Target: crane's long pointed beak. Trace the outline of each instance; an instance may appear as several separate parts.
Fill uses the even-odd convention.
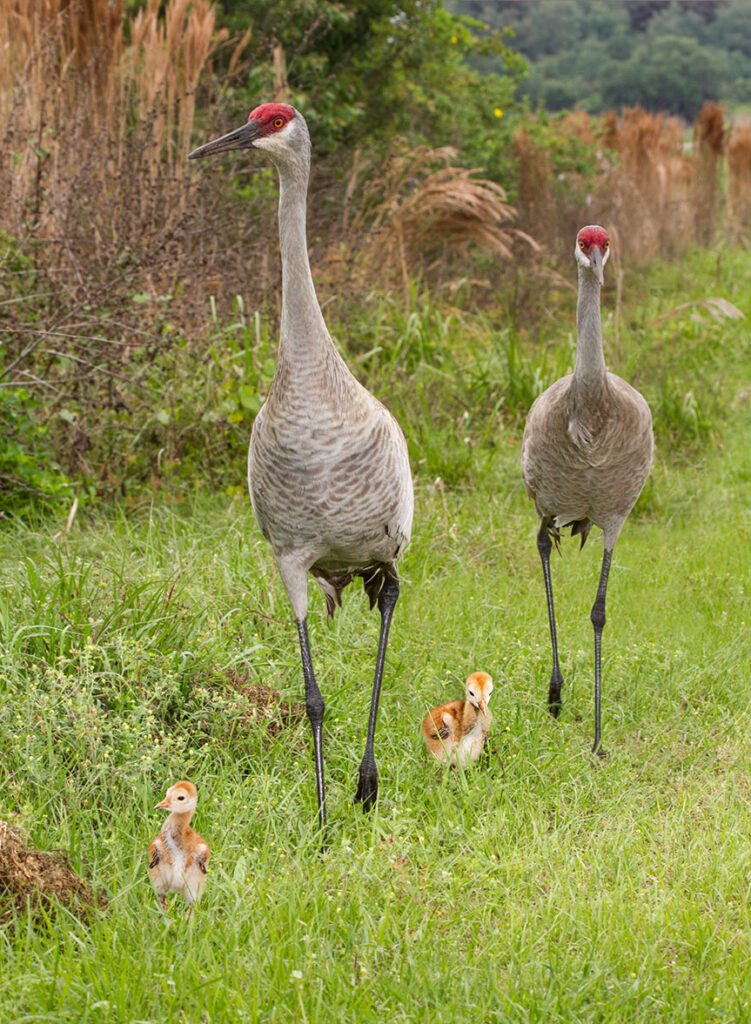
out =
[[[592,248],[590,256],[590,266],[600,286],[604,286],[603,266],[604,268],[602,252],[595,244]]]
[[[257,121],[248,121],[245,125],[217,139],[203,145],[189,153],[188,158],[195,159],[216,153],[239,149],[253,148],[253,142],[260,136],[260,127]]]

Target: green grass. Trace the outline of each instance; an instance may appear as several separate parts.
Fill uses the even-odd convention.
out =
[[[610,756],[601,763],[592,757],[592,631],[588,616],[599,574],[599,543],[566,540],[553,566],[565,687],[563,715],[555,722],[545,712],[550,643],[532,511],[518,474],[520,428],[498,423],[494,443],[450,437],[440,458],[470,461],[460,488],[436,487],[430,463],[418,470],[417,513],[390,645],[376,748],[381,785],[379,805],[369,819],[352,802],[365,731],[378,624],[356,584],[328,628],[320,595],[312,597],[311,640],[326,707],[325,736],[331,848],[320,856],[307,723],[273,740],[248,717],[248,706],[226,680],[237,669],[299,701],[303,692],[294,626],[270,555],[244,498],[208,497],[81,514],[66,538],[57,523],[5,524],[0,544],[0,815],[27,828],[34,845],[69,850],[74,865],[110,896],[108,909],[84,924],[63,910],[34,925],[25,916],[0,931],[0,1019],[21,1022],[436,1022],[751,1021],[749,874],[751,732],[749,658],[751,410],[744,396],[748,351],[744,326],[655,318],[684,300],[677,272],[666,268],[653,295],[631,313],[613,363],[655,397],[663,364],[679,392],[701,392],[710,432],[684,439],[667,427],[651,484],[626,526],[615,552],[604,637],[604,742]],[[177,777],[193,778],[200,790],[196,826],[214,848],[206,895],[192,923],[183,923],[177,904],[166,923],[147,880],[146,850],[163,817],[151,808]],[[459,775],[434,768],[423,751],[418,728],[427,706],[461,694],[465,675],[480,668],[495,676],[490,756],[479,766]]]

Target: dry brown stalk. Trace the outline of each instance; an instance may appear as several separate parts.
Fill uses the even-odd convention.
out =
[[[709,102],[704,104],[697,117],[693,131],[696,172],[694,176],[694,194],[696,233],[696,239],[702,245],[710,244],[714,236],[719,212],[721,197],[720,179],[722,162],[725,148],[725,135],[724,112],[721,104]]]
[[[553,194],[553,175],[549,150],[535,142],[526,126],[521,126],[513,136],[513,149],[518,169],[518,206],[520,218],[526,229],[535,237],[550,237],[555,230],[557,209]]]
[[[273,47],[273,76],[274,80],[273,91],[274,101],[290,103],[290,91],[288,83],[287,74],[286,56],[284,49],[280,43]]]
[[[123,171],[134,110],[142,148],[141,173],[148,175],[149,184],[170,181],[169,201],[162,204],[166,213],[180,216],[191,196],[184,156],[189,147],[195,112],[195,92],[200,75],[217,46],[226,40],[227,32],[215,32],[215,12],[208,0],[169,0],[161,16],[159,0],[151,0],[129,21],[129,45],[123,45],[124,23],[120,0],[44,0],[0,0],[0,32],[13,41],[10,59],[0,67],[0,121],[7,149],[12,151],[13,161],[3,161],[3,184],[7,184],[15,210],[23,210],[31,199],[41,205],[37,224],[53,235],[63,222],[62,207],[79,198],[68,187],[88,158],[100,167],[99,181],[104,188]],[[14,223],[1,225],[17,236],[23,228],[17,217]],[[41,176],[56,185],[39,190]]]
[[[746,123],[735,127],[728,143],[728,204],[730,228],[737,239],[748,241],[751,237],[751,124]]]
[[[677,119],[660,114],[653,114],[638,107],[623,109],[620,119],[613,111],[606,116],[604,144],[619,155],[618,164],[611,169],[600,191],[599,204],[606,212],[605,220],[629,228],[623,231],[624,243],[630,255],[641,257],[671,255],[694,236],[693,197],[692,191],[693,171],[691,162],[684,152],[682,127]]]

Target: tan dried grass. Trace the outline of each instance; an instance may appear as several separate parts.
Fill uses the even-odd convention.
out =
[[[128,408],[148,417],[154,399],[148,384],[151,361],[178,343],[177,327],[200,335],[206,320],[206,289],[211,287],[214,252],[206,252],[217,232],[204,231],[207,219],[217,215],[196,197],[208,187],[201,175],[187,173],[197,83],[202,70],[210,71],[212,55],[227,36],[215,30],[214,10],[209,0],[169,0],[161,6],[151,0],[128,21],[118,0],[0,0],[0,31],[13,42],[0,69],[0,233],[12,240],[7,250],[23,269],[4,279],[18,299],[6,306],[0,337],[2,380],[45,392],[36,411],[56,437],[66,471],[91,476],[95,466],[116,474],[120,448],[107,438],[101,424]],[[171,309],[169,336],[164,330],[164,312],[173,295],[183,296]],[[236,72],[248,33],[229,61]],[[63,420],[59,413],[74,405],[75,417]]]
[[[598,124],[584,111],[576,108],[563,116],[560,122],[560,128],[562,132],[576,138],[592,147],[598,142],[601,133]]]

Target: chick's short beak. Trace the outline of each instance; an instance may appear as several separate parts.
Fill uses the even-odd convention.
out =
[[[479,707],[483,715],[487,715],[488,711],[488,706],[486,700],[479,700]]]
[[[169,802],[166,796],[163,800],[156,804],[154,809],[169,809]]]
[[[253,148],[253,143],[260,135],[260,126],[258,122],[251,120],[239,128],[194,150],[188,155],[189,159],[195,159],[216,153],[239,149]]]

